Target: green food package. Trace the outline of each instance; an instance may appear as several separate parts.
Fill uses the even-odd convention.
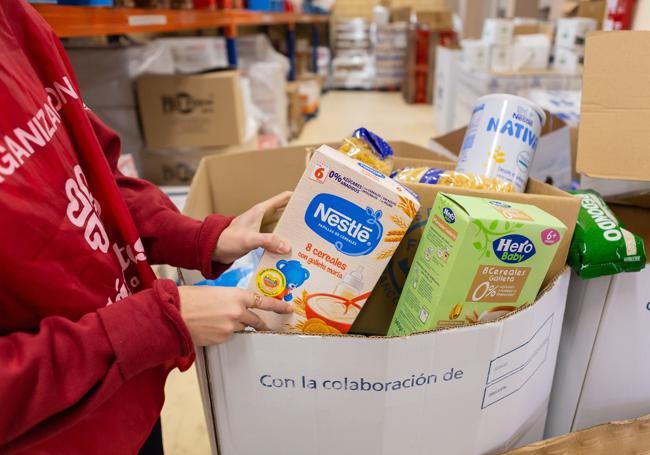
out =
[[[598,193],[592,190],[578,190],[570,192],[575,196],[581,198],[581,206],[575,231],[568,256],[568,264],[583,278],[591,278],[625,272],[639,271],[644,268],[646,260],[643,240],[625,229]]]

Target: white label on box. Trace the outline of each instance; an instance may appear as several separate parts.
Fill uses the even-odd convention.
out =
[[[488,373],[488,385],[485,390],[483,399],[482,408],[489,406],[513,394],[521,389],[539,369],[547,357],[552,325],[553,315],[551,315],[538,330],[529,341],[507,353],[491,361]]]
[[[133,15],[128,17],[128,25],[133,27],[140,26],[167,25],[167,17],[164,15]]]

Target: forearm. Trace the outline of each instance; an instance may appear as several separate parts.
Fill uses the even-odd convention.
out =
[[[0,400],[2,407],[0,414],[0,453],[28,439],[31,432],[46,425],[51,432],[69,424],[71,419],[82,419],[84,414],[77,411],[93,409],[110,397],[124,382],[147,369],[178,357],[190,355],[194,346],[180,316],[178,293],[172,281],[159,281],[154,282],[154,288],[129,297],[85,316],[75,322],[59,317],[49,317],[42,320],[37,333],[13,333],[0,338]]]

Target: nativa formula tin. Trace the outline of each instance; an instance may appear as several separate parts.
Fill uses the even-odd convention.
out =
[[[505,183],[509,191],[525,192],[529,171],[538,143],[542,128],[546,120],[545,112],[538,106],[525,98],[507,94],[491,94],[477,99],[464,139],[460,153],[456,171],[461,173],[477,175],[489,179],[497,179]]]

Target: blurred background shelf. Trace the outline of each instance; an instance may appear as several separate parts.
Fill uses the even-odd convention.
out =
[[[94,36],[157,32],[228,27],[283,24],[310,24],[325,23],[329,21],[329,15],[308,14],[285,12],[261,12],[235,9],[214,11],[204,10],[144,9],[128,8],[113,8],[78,6],[42,5],[33,5],[52,27],[60,37]]]

